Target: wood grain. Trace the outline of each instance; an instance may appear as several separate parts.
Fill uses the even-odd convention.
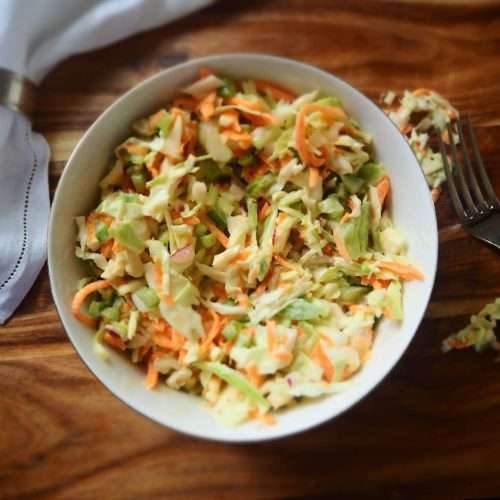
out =
[[[231,446],[195,440],[170,431],[139,416],[108,393],[79,360],[68,341],[53,306],[46,268],[13,318],[0,331],[0,497],[5,499],[186,498],[311,498],[356,497],[368,494],[386,498],[456,498],[500,495],[500,376],[494,353],[457,352],[445,356],[440,353],[440,340],[467,322],[467,316],[500,294],[500,254],[468,236],[460,227],[445,192],[437,205],[440,234],[439,272],[428,313],[408,351],[387,379],[362,402],[334,421],[297,437],[259,445]],[[93,53],[71,58],[53,71],[41,86],[34,127],[46,136],[51,146],[50,183],[52,193],[70,152],[85,130],[110,103],[132,86],[161,69],[196,56],[233,51],[271,52],[315,64],[349,81],[374,99],[383,91],[426,86],[440,91],[475,122],[484,158],[496,189],[500,193],[500,3],[496,1],[315,1],[284,1],[221,2],[180,22],[151,31]]]

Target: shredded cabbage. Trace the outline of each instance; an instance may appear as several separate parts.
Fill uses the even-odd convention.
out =
[[[175,103],[133,123],[133,134],[115,149],[116,159],[100,184],[101,196],[98,206],[87,215],[76,218],[77,231],[76,256],[87,263],[89,280],[108,279],[110,285],[90,294],[77,317],[94,321],[97,329],[94,345],[99,357],[107,354],[101,342],[124,351],[132,361],[147,369],[146,385],[151,389],[159,378],[170,388],[200,395],[211,404],[217,419],[230,426],[307,399],[350,389],[351,379],[369,358],[378,319],[402,320],[403,280],[420,277],[418,270],[405,260],[406,242],[391,221],[387,200],[391,183],[384,166],[376,162],[370,143],[372,138],[348,117],[338,98],[315,91],[299,96],[268,82],[250,80],[239,83],[210,73],[183,89],[183,95]],[[442,169],[437,158],[428,155],[421,160],[427,175],[437,179]],[[422,110],[423,104],[405,97],[405,108]],[[440,115],[430,111],[438,124]],[[427,140],[422,134],[413,140]]]

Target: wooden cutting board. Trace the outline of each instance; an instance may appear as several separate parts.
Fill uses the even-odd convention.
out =
[[[440,231],[439,272],[428,313],[408,351],[384,382],[363,401],[337,419],[302,435],[266,444],[232,446],[191,439],[150,422],[122,404],[93,377],[75,353],[59,321],[51,296],[46,268],[12,319],[0,331],[0,498],[101,499],[128,498],[326,498],[373,494],[386,498],[424,497],[428,498],[494,496],[500,494],[500,373],[494,353],[455,352],[443,356],[439,348],[443,338],[466,324],[469,315],[500,294],[500,253],[468,236],[459,225],[445,193],[436,205]],[[51,146],[50,185],[52,193],[75,143],[101,112],[122,93],[159,70],[197,56],[234,51],[269,52],[315,64],[343,78],[374,99],[385,89],[430,87],[445,95],[476,124],[484,159],[498,193],[500,189],[500,2],[430,1],[413,2],[367,1],[274,1],[232,2],[227,0],[172,25],[140,35],[105,49],[70,59],[53,71],[41,86],[34,127],[46,136]]]

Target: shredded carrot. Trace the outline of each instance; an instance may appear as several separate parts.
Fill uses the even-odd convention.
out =
[[[156,262],[153,267],[154,271],[154,279],[155,285],[157,289],[161,290],[161,289],[163,285],[163,271],[161,266],[160,263]]]
[[[409,133],[410,133],[413,128],[413,126],[409,123],[405,125],[400,127],[399,129],[401,133],[405,135]]]
[[[97,291],[111,286],[111,280],[101,280],[99,281],[91,282],[78,291],[74,296],[72,303],[72,312],[75,317],[81,322],[88,326],[95,327],[96,321],[91,317],[86,315],[81,312],[81,308],[86,298],[91,294]]]
[[[264,278],[256,289],[255,292],[257,296],[262,295],[265,291],[272,277],[272,271],[270,270]]]
[[[281,256],[277,254],[274,254],[273,257],[279,264],[291,270],[296,270],[295,266],[291,263]]]
[[[441,137],[444,143],[449,144],[450,142],[450,138],[448,132],[448,130],[444,130],[441,134]]]
[[[183,349],[182,348],[179,352],[178,359],[181,364],[184,364],[184,361],[187,354],[187,350]]]
[[[385,200],[390,190],[390,181],[388,177],[384,176],[378,183],[376,187],[378,196],[381,206],[383,206]]]
[[[415,96],[429,95],[432,94],[433,91],[429,89],[425,88],[417,88],[411,93]]]
[[[255,86],[258,91],[263,93],[267,92],[277,101],[283,101],[290,102],[294,100],[296,96],[290,92],[274,84],[264,80],[255,80]]]
[[[216,297],[217,299],[222,300],[226,298],[227,296],[226,289],[225,291],[225,286],[221,283],[217,282],[213,282],[212,287],[212,291]]]
[[[222,245],[224,248],[228,248],[229,244],[229,240],[227,236],[211,221],[209,217],[204,214],[200,214],[200,220],[210,231]]]
[[[279,225],[283,223],[288,217],[288,215],[284,212],[280,212],[277,217],[276,224]]]
[[[313,167],[309,167],[308,171],[309,169],[308,185],[310,189],[314,189],[321,181],[321,179],[318,168]]]
[[[371,312],[371,310],[372,310],[370,306],[366,304],[350,304],[348,307],[349,311],[353,313],[362,312]]]
[[[121,351],[125,351],[126,347],[126,346],[122,339],[108,332],[104,332],[103,339],[105,343],[114,348]]]
[[[298,152],[302,162],[308,166],[320,166],[326,162],[324,158],[316,157],[310,148],[306,135],[306,123],[305,119],[307,114],[311,112],[320,112],[329,123],[337,120],[344,119],[346,116],[345,112],[339,107],[326,106],[314,103],[309,103],[302,106],[299,112],[297,113],[295,131],[295,140]]]
[[[198,75],[200,79],[205,78],[205,77],[213,74],[212,70],[206,67],[201,67],[199,68],[198,69]]]
[[[127,302],[125,302],[121,307],[121,312],[125,313],[129,312],[132,308],[131,304],[130,304]]]
[[[202,120],[207,121],[214,115],[216,94],[215,91],[211,92],[202,99],[199,104],[198,107]]]
[[[112,253],[112,249],[114,244],[114,240],[112,239],[108,239],[100,248],[99,250],[102,255],[107,259],[111,258]]]
[[[153,178],[159,175],[161,165],[163,161],[165,156],[161,153],[157,152],[154,156],[154,158],[150,161],[146,162],[146,166],[147,170],[151,173],[151,175]]]
[[[249,299],[248,295],[244,293],[241,293],[237,295],[237,300],[239,304],[243,307],[248,307],[250,303],[249,304]]]
[[[149,151],[147,148],[134,143],[126,143],[125,148],[129,153],[141,156],[145,156],[148,152]]]
[[[431,197],[434,203],[436,203],[442,191],[443,190],[439,187],[435,188],[434,187],[431,191]]]
[[[270,213],[271,209],[270,205],[266,202],[264,202],[258,213],[258,220],[260,221],[264,220],[266,216]]]
[[[286,351],[281,351],[273,353],[273,356],[280,361],[288,363],[293,359],[293,357],[291,353]]]
[[[264,380],[264,378],[258,373],[255,362],[252,361],[246,366],[245,371],[250,381],[254,386],[259,387],[261,386]]]
[[[329,382],[333,379],[333,373],[334,372],[333,367],[328,357],[325,353],[323,349],[320,341],[318,341],[314,349],[311,354],[313,359],[320,365],[323,370],[323,375],[326,381]]]
[[[252,250],[249,248],[245,248],[231,261],[233,263],[242,262],[246,261],[251,254],[252,254]]]
[[[371,286],[375,289],[379,289],[386,288],[390,285],[390,280],[377,279],[373,277],[362,276],[361,280],[361,284],[367,286]]]
[[[221,319],[219,315],[212,309],[209,309],[209,312],[212,318],[212,323],[208,332],[206,338],[203,343],[203,346],[206,350],[213,342],[222,329],[224,325],[227,321],[227,318]]]
[[[352,259],[346,247],[343,239],[338,230],[334,230],[333,234],[334,242],[340,255],[346,260],[350,262]]]
[[[200,219],[198,217],[194,216],[190,216],[188,217],[184,217],[183,219],[183,223],[193,226],[200,223]]]
[[[334,346],[335,344],[333,340],[327,335],[323,333],[320,334],[321,339],[325,341],[325,342],[331,346]]]
[[[395,262],[379,261],[376,266],[381,270],[386,270],[391,272],[397,275],[406,280],[423,280],[424,276],[422,272],[412,265],[407,263]]]
[[[275,347],[276,341],[276,322],[271,320],[267,321],[266,325],[267,339],[267,349],[269,352],[273,352]]]
[[[322,249],[323,253],[324,253],[329,256],[333,256],[334,254],[334,249],[331,243],[327,243]]]
[[[383,312],[384,316],[388,319],[393,319],[393,316],[391,311],[389,307],[388,308],[387,306],[383,308]]]
[[[243,116],[251,123],[256,126],[276,125],[279,121],[277,117],[269,113],[262,113],[258,115],[242,112]]]
[[[227,100],[230,105],[239,106],[246,108],[253,111],[262,112],[266,112],[265,106],[259,101],[251,101],[247,99],[240,97],[232,97],[227,99]]]
[[[262,415],[258,415],[256,418],[260,421],[266,425],[271,426],[275,425],[276,424],[276,420],[274,416],[271,413],[267,412]]]
[[[154,365],[154,360],[155,359],[151,358],[148,363],[147,373],[145,381],[145,385],[147,389],[152,390],[156,385],[158,381],[158,378],[159,374]]]

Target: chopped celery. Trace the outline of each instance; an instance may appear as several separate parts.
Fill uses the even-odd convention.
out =
[[[157,127],[160,136],[163,137],[167,137],[173,121],[171,116],[167,113],[165,113],[160,119],[158,122]]]
[[[122,223],[111,229],[110,234],[122,245],[136,253],[140,253],[144,250],[145,246],[145,242],[138,238],[135,232],[131,223]]]
[[[318,206],[320,213],[324,213],[330,215],[334,218],[340,217],[344,212],[344,208],[338,199],[336,195],[332,194],[320,202],[319,202]]]
[[[251,197],[256,198],[265,194],[268,189],[274,184],[276,178],[275,174],[269,172],[264,175],[254,180],[247,185],[246,190],[247,195]]]
[[[239,166],[240,165],[244,167],[247,166],[252,165],[254,164],[256,160],[255,156],[251,153],[248,153],[243,155],[238,159]]]
[[[240,333],[243,327],[242,323],[234,320],[225,325],[225,326],[222,332],[222,334],[226,340],[234,340]]]
[[[230,80],[226,78],[223,79],[224,84],[217,88],[217,93],[220,97],[227,98],[233,97],[236,93],[236,87],[234,83]]]
[[[128,325],[122,322],[114,321],[111,324],[112,328],[124,339],[126,339],[128,329]]]
[[[366,287],[360,286],[349,286],[342,289],[341,288],[339,301],[344,304],[349,304],[358,302],[362,298],[368,293],[370,289]]]
[[[348,174],[341,177],[344,184],[348,191],[352,194],[359,192],[362,188],[364,184],[364,180],[356,175]]]
[[[219,179],[224,176],[224,173],[215,161],[210,159],[208,159],[199,163],[201,179],[207,182],[213,182]]]
[[[95,318],[99,317],[104,306],[103,302],[92,300],[89,305],[88,308],[88,313],[91,317]]]
[[[168,229],[164,229],[158,236],[158,240],[165,246],[167,246],[169,242],[169,234]]]
[[[207,228],[204,224],[200,223],[201,224],[196,224],[194,228],[194,232],[196,236],[202,236],[207,233]]]
[[[320,301],[309,301],[302,298],[296,299],[279,313],[284,317],[293,320],[310,320],[319,319],[323,317],[327,317],[329,314],[329,307]]]
[[[207,234],[200,237],[200,244],[201,244],[203,248],[209,248],[213,247],[216,243],[216,239],[214,235],[212,234]]]
[[[211,208],[207,213],[207,214],[214,223],[219,227],[224,230],[227,229],[227,221],[225,216],[222,212],[215,208]]]
[[[206,201],[207,206],[214,207],[217,205],[217,201],[219,196],[217,190],[217,188],[215,184],[210,184],[209,188],[208,189]]]
[[[341,107],[342,105],[341,101],[337,97],[329,96],[327,97],[321,98],[316,101],[317,104],[335,107]]]
[[[359,177],[363,179],[365,183],[370,184],[376,184],[386,173],[385,169],[378,163],[371,162],[367,163],[360,167],[356,174]]]
[[[118,307],[112,306],[114,307],[109,307],[105,308],[101,311],[101,315],[105,320],[110,321],[116,321],[119,319],[120,315],[120,310]]]
[[[139,298],[142,303],[144,304],[147,309],[153,309],[159,305],[160,300],[156,292],[152,288],[144,287],[135,292],[135,296]]]
[[[257,212],[257,204],[255,199],[253,198],[247,197],[246,202],[248,215],[249,227],[250,230],[253,231],[257,228],[258,219]]]
[[[102,243],[109,239],[109,234],[108,227],[106,224],[99,220],[97,220],[95,224],[95,236],[97,240],[101,243]]]
[[[266,411],[270,408],[270,404],[265,398],[242,374],[226,365],[216,362],[199,362],[194,364],[196,368],[210,372],[224,381],[228,384],[236,388],[254,404],[258,406],[261,411]]]

